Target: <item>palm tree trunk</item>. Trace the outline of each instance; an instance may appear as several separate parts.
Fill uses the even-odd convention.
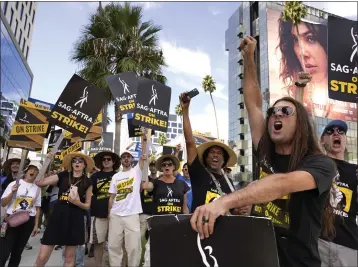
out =
[[[217,134],[217,138],[220,139],[219,136],[219,132],[218,123],[216,110],[213,98],[211,93],[210,92],[210,96],[213,104],[215,116],[216,122]]]
[[[108,118],[108,106],[106,103],[102,109],[102,132],[107,132],[108,121],[107,116]]]
[[[121,133],[121,129],[122,115],[119,111],[119,108],[117,104],[115,103],[114,107],[115,111],[115,136],[114,149],[114,153],[120,155],[120,149]]]

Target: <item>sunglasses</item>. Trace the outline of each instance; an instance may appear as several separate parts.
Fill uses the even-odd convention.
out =
[[[288,106],[285,106],[281,107],[270,107],[267,111],[267,116],[269,117],[274,116],[279,112],[281,111],[284,116],[290,116],[294,114],[294,110],[293,107]]]
[[[171,163],[162,163],[161,166],[164,167],[168,167],[166,166],[170,167],[173,166],[173,163],[169,162]]]
[[[112,158],[106,158],[106,157],[102,159],[103,163],[105,161],[112,161]]]
[[[341,135],[344,135],[345,134],[345,130],[343,128],[339,127],[333,127],[335,128],[330,128],[325,131],[325,134],[330,135],[331,135],[335,132]]]
[[[188,169],[186,168],[184,168],[183,171],[188,171]]]
[[[72,163],[84,163],[84,159],[82,158],[73,158],[72,161]]]

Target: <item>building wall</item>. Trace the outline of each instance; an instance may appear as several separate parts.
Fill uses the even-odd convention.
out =
[[[25,1],[27,2],[17,2],[1,1],[1,10],[5,16],[8,23],[25,58],[27,59],[29,55],[31,46],[32,36],[36,14],[37,2]]]
[[[9,26],[2,12],[0,12],[1,20],[1,37],[0,46],[1,44],[0,55],[1,60],[0,65],[1,72],[0,81],[0,96],[1,101],[0,106],[1,110],[1,114],[7,118],[6,123],[7,126],[5,130],[6,135],[10,129],[15,118],[19,103],[21,98],[28,99],[31,92],[33,77],[31,70],[28,65],[14,36],[11,31]]]

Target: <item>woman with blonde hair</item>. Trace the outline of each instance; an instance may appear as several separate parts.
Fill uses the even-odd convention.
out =
[[[80,152],[76,152],[65,155],[63,162],[63,166],[66,170],[55,175],[42,179],[36,183],[40,186],[55,185],[59,186],[58,201],[55,205],[53,212],[50,218],[42,239],[40,251],[36,261],[35,266],[45,266],[50,257],[55,245],[60,245],[65,246],[65,261],[64,266],[74,266],[75,262],[76,248],[85,244],[85,226],[84,219],[86,210],[90,209],[92,193],[92,183],[86,174],[94,168],[94,162],[92,158]]]

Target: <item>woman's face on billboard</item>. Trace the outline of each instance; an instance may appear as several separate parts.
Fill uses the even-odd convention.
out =
[[[294,40],[294,50],[297,57],[301,65],[306,67],[306,71],[312,75],[312,82],[318,83],[321,82],[326,82],[327,78],[327,74],[328,62],[327,55],[324,49],[315,36],[308,28],[305,23],[300,23],[298,26],[301,44],[303,49],[303,54],[304,62],[302,62],[298,40],[298,35],[295,27],[292,27],[291,33]]]

